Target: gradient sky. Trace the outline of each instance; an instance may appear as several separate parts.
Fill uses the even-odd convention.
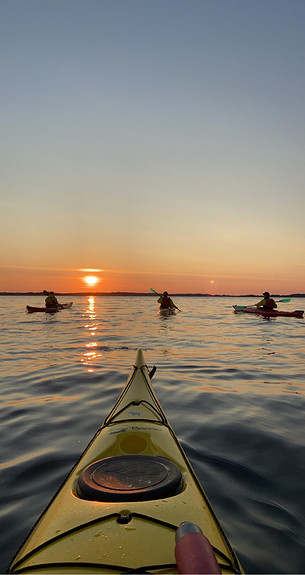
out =
[[[0,0],[1,89],[0,93],[1,131],[0,140],[1,224],[0,291],[80,291],[87,288],[81,279],[89,268],[101,280],[95,288],[99,291],[156,291],[241,294],[268,291],[275,293],[305,292],[305,161],[305,33],[305,0]]]

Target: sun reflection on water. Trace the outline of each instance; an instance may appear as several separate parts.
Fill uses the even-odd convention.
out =
[[[91,296],[88,299],[88,306],[86,309],[86,316],[90,323],[86,323],[84,327],[88,329],[89,333],[89,337],[91,341],[85,344],[86,350],[81,359],[81,361],[86,368],[89,373],[94,372],[94,361],[103,356],[101,353],[98,353],[98,349],[93,349],[98,347],[98,343],[95,339],[98,326],[95,322],[96,318],[95,297]]]

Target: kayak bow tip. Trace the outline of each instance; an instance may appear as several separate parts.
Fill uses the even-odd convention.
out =
[[[146,366],[146,364],[145,360],[144,355],[141,349],[139,349],[137,353],[137,354],[134,366],[138,368],[142,368],[142,367]]]

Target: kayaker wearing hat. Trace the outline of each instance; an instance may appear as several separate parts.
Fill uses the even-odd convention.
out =
[[[160,309],[172,309],[174,308],[179,310],[180,311],[178,307],[177,307],[169,296],[167,291],[164,291],[157,301],[159,304],[160,302]]]
[[[277,308],[277,305],[275,301],[270,297],[270,293],[266,291],[266,292],[263,293],[264,298],[259,302],[256,304],[254,305],[257,307],[261,307],[266,310],[271,310]]]

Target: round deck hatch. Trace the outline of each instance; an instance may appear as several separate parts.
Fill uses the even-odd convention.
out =
[[[166,458],[159,456],[128,455],[108,458],[96,461],[85,468],[78,479],[77,492],[81,498],[97,501],[138,501],[158,499],[175,495],[182,489],[183,482],[181,472],[175,464]]]

